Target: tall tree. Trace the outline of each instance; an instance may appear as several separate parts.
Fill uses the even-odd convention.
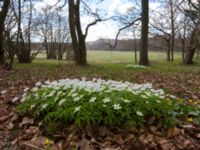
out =
[[[187,51],[186,50],[186,55],[184,59],[184,62],[183,63],[187,65],[193,63],[193,58],[195,54],[196,49],[199,48],[200,48],[200,41],[199,43],[200,35],[200,1],[198,0],[197,2],[191,1],[193,0],[188,0],[190,8],[191,9],[186,10],[186,16],[189,16],[193,22],[194,22],[195,26],[193,29],[190,39],[189,45]]]
[[[5,62],[4,50],[3,46],[4,36],[3,37],[4,29],[4,24],[8,11],[10,3],[10,0],[4,0],[3,3],[3,5],[0,12],[0,65],[4,64]]]
[[[174,58],[174,53],[175,39],[175,14],[173,0],[169,0],[168,4],[169,2],[170,12],[171,27],[171,33],[172,37],[171,35],[171,42],[170,40],[171,44],[171,59],[173,62]]]
[[[68,5],[69,3],[69,24],[70,30],[72,41],[73,48],[75,53],[75,60],[78,65],[85,65],[87,64],[86,55],[86,51],[85,36],[82,31],[81,27],[80,18],[80,0],[77,0],[76,2],[73,0],[69,0]]]
[[[196,49],[199,48],[200,48],[200,41],[199,43],[200,37],[200,22],[198,22],[196,26],[193,30],[191,35],[189,45],[185,56],[184,61],[183,63],[187,65],[192,64],[193,64],[193,58],[195,54]]]
[[[86,50],[86,43],[85,41],[88,34],[89,28],[94,25],[101,21],[103,21],[100,17],[97,12],[92,12],[92,11],[89,7],[84,1],[76,0],[70,0],[68,1],[69,13],[69,25],[71,37],[72,42],[72,46],[75,54],[75,60],[77,65],[87,65]],[[95,20],[87,25],[85,29],[85,33],[83,33],[80,19],[81,15],[80,14],[80,3],[84,3],[82,4],[85,5],[86,9],[88,9],[87,13],[88,13],[92,14],[95,18]]]
[[[24,0],[24,4],[22,0],[18,0],[18,9],[16,13],[17,21],[18,19],[17,26],[18,30],[17,31],[16,48],[17,49],[16,53],[19,63],[29,63],[31,62],[33,58],[31,56],[31,38],[32,14],[33,7],[32,0],[29,0],[30,5],[27,10],[29,11],[25,12],[22,11],[25,3],[25,1]],[[24,21],[23,14],[26,13],[27,17],[26,23],[25,20]],[[22,25],[24,25],[24,29],[23,30]]]
[[[185,58],[185,53],[186,49],[188,46],[189,42],[188,39],[190,38],[188,38],[192,31],[191,30],[193,27],[193,25],[190,19],[184,15],[179,21],[178,24],[178,37],[181,43],[182,59],[183,63]]]
[[[141,23],[142,21],[141,30],[141,34],[140,49],[140,57],[139,64],[142,65],[150,65],[148,57],[148,38],[149,22],[149,0],[142,0],[142,16],[141,21],[142,19]]]

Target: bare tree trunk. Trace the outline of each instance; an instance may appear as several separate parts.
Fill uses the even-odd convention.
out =
[[[136,40],[135,38],[134,46],[134,50],[135,62],[136,64],[138,62],[137,57],[137,45]]]
[[[86,55],[86,51],[85,36],[82,32],[80,20],[80,0],[77,0],[75,5],[75,1],[73,0],[69,0],[69,24],[72,41],[72,44],[75,55],[75,60],[77,65],[87,65]]]
[[[137,42],[135,30],[134,28],[133,33],[134,39],[134,43],[133,48],[134,46],[134,51],[135,63],[138,63],[137,56]]]
[[[142,65],[149,65],[150,63],[149,64],[148,53],[148,32],[149,26],[148,28],[149,20],[149,0],[142,0],[142,24],[141,31],[140,52],[140,59],[139,64]]]
[[[199,59],[200,49],[198,48],[196,52],[196,60],[198,60]]]
[[[6,43],[7,51],[8,55],[7,53],[7,58],[10,59],[10,60],[7,70],[13,69],[12,68],[14,60],[15,52],[15,46],[16,46],[14,42],[12,41],[12,37],[10,35],[10,31],[5,31],[4,33],[6,34],[4,34],[6,38]]]
[[[175,26],[174,21],[175,23],[174,18],[174,13],[173,9],[174,5],[173,7],[173,1],[171,0],[169,2],[170,7],[171,19],[170,17],[171,21],[171,36],[172,34],[171,41],[171,48],[170,46],[171,50],[171,61],[174,61],[174,52],[175,38]]]
[[[185,43],[184,41],[184,46],[182,46],[182,60],[184,60],[185,56]]]
[[[186,41],[186,23],[184,23],[183,30],[183,36],[182,38],[180,34],[180,38],[182,45],[182,62],[184,62],[185,55]]]
[[[193,64],[193,59],[195,51],[196,48],[194,47],[192,43],[194,42],[191,42],[191,45],[190,45],[187,53],[184,60],[184,64],[189,65],[189,64]]]
[[[170,61],[171,59],[171,54],[170,56],[171,50],[171,46],[170,41],[172,40],[167,40],[167,61]]]
[[[66,59],[72,61],[76,60],[75,59],[75,56],[73,48],[71,44],[67,44],[66,47],[67,50],[66,51],[67,55],[66,53]]]
[[[3,7],[2,5],[2,10],[0,12],[0,65],[3,65],[5,62],[4,50],[3,46],[4,42],[4,38],[3,34],[4,30],[4,24],[8,11],[10,3],[10,0],[4,0]]]
[[[17,49],[16,53],[17,57],[19,63],[30,63],[32,61],[31,54],[31,31],[32,15],[32,1],[30,0],[30,8],[29,12],[30,12],[29,16],[27,32],[25,34],[23,33],[21,25],[22,25],[22,0],[18,0],[18,23],[17,40]],[[27,39],[27,41],[25,41],[25,36]]]
[[[184,62],[185,54],[186,41],[185,32],[185,28],[184,30],[184,35],[182,39],[181,37],[182,47],[181,51],[182,49],[182,62]]]
[[[4,28],[1,24],[0,27],[0,65],[3,65],[5,62],[4,50],[3,46],[4,40],[3,34],[4,30]],[[3,21],[2,22],[0,18],[0,23],[4,22]]]
[[[58,60],[62,60],[63,58],[63,54],[61,50],[58,50]]]
[[[200,33],[200,22],[198,22],[198,23],[194,29],[193,28],[192,34],[190,40],[189,46],[187,51],[186,54],[184,61],[184,64],[188,65],[189,64],[193,64],[193,59],[195,52],[195,51],[199,46],[198,38]]]

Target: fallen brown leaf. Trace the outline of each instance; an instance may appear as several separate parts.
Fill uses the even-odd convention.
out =
[[[91,141],[87,140],[85,136],[86,135],[82,135],[82,138],[80,142],[79,143],[79,148],[82,150],[93,150],[93,147]]]
[[[11,121],[7,126],[7,129],[11,130],[12,128],[13,130],[14,125]]]
[[[120,145],[124,144],[124,141],[121,135],[114,135],[113,140],[115,142]]]
[[[34,123],[34,119],[32,118],[24,117],[22,121],[19,126],[22,127],[24,125],[29,125]]]
[[[124,140],[125,143],[130,141],[134,139],[135,136],[132,134],[127,134]]]
[[[197,136],[196,137],[199,139],[200,139],[200,133],[195,135]]]
[[[176,148],[173,143],[165,143],[161,145],[162,150],[176,150]]]
[[[5,116],[0,117],[0,122],[3,122],[8,120],[9,116],[9,115]]]
[[[182,132],[181,131],[180,129],[176,127],[173,127],[168,129],[167,137],[170,138],[178,135]]]
[[[184,129],[194,129],[196,127],[190,124],[187,125],[182,125],[181,127]]]
[[[162,133],[158,131],[158,128],[154,126],[150,126],[150,131],[155,135],[162,136]]]

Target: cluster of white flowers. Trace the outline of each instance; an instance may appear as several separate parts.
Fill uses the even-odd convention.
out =
[[[105,91],[103,92],[121,91],[125,91],[123,90],[129,91],[136,95],[140,94],[140,93],[144,92],[145,96],[144,94],[143,97],[147,98],[152,95],[159,96],[157,97],[163,98],[164,94],[164,92],[162,89],[158,90],[156,90],[152,88],[152,84],[148,83],[142,84],[135,84],[128,82],[119,81],[109,80],[98,79],[94,78],[94,79],[90,81],[77,79],[63,79],[56,81],[51,81],[53,82],[47,81],[43,85],[39,82],[36,83],[36,87],[33,88],[32,91],[36,91],[38,90],[38,86],[45,87],[53,88],[57,90],[58,89],[61,87],[65,88],[63,89],[68,89],[73,87],[73,90],[67,95],[71,95],[73,97],[77,97],[77,92],[76,94],[77,89],[83,89],[87,91],[88,92],[100,92]],[[52,97],[55,93],[53,92],[48,94],[48,96]]]
[[[161,89],[157,90],[153,89],[152,84],[148,83],[144,84],[135,84],[128,82],[110,80],[106,80],[93,78],[93,79],[88,81],[85,78],[81,79],[63,79],[56,81],[47,81],[43,84],[40,82],[35,83],[35,87],[30,90],[35,93],[34,96],[38,99],[42,98],[41,97],[41,96],[46,98],[47,99],[55,96],[54,102],[55,101],[59,101],[57,105],[61,106],[68,100],[68,96],[73,98],[73,101],[78,103],[85,96],[83,95],[78,94],[78,91],[83,90],[89,93],[96,92],[100,94],[103,93],[109,93],[113,91],[117,91],[118,92],[122,91],[126,91],[130,92],[135,95],[139,95],[143,98],[148,99],[149,97],[156,96],[158,97],[157,103],[161,103],[160,99],[164,98],[165,94],[163,90]],[[100,100],[103,102],[102,106],[107,107],[110,103],[114,110],[118,110],[122,109],[122,103],[114,102],[109,96]],[[52,90],[48,92],[44,92],[40,97],[37,91],[41,88],[48,88]],[[24,90],[24,94],[22,97],[21,102],[25,101],[26,97],[27,99],[27,94],[26,94],[29,90],[30,89],[26,87]],[[95,96],[94,96],[89,99],[88,98],[88,102],[93,103],[100,99]],[[126,104],[131,103],[131,99],[120,98],[121,101]],[[81,107],[82,106],[79,106],[74,109],[74,113],[80,111]],[[43,104],[41,110],[45,109],[49,105],[46,103],[44,104]],[[143,112],[137,111],[136,115],[141,116],[143,116]],[[68,90],[68,92],[63,92],[63,89],[64,90]],[[14,98],[13,101],[15,101],[19,98]],[[63,97],[61,99],[59,100],[59,97]],[[34,108],[36,106],[34,106],[30,108]],[[148,101],[145,102],[148,103]]]
[[[135,84],[128,82],[109,80],[98,79],[86,80],[86,78],[81,79],[65,79],[49,82],[51,81],[47,81],[43,83],[39,82],[36,83],[34,88],[30,89],[28,87],[24,87],[24,95],[17,97],[13,97],[12,102],[18,102],[19,99],[22,103],[16,108],[23,112],[28,111],[32,112],[46,121],[46,120],[51,121],[53,120],[58,121],[74,121],[79,124],[84,123],[109,123],[117,124],[121,123],[125,125],[124,120],[129,122],[133,121],[139,125],[145,121],[146,116],[153,116],[157,117],[157,113],[159,118],[165,119],[165,115],[171,119],[171,116],[167,114],[179,114],[177,111],[179,107],[182,107],[182,99],[179,99],[175,96],[166,93],[161,89],[154,89],[152,84],[148,83],[144,84]],[[166,111],[162,111],[160,108],[164,105],[166,105]],[[6,94],[6,91],[1,91],[0,94]],[[181,116],[186,113],[184,111],[180,113]],[[191,110],[196,113],[192,108]],[[185,106],[188,104],[187,101]]]
[[[141,68],[145,69],[149,67],[141,65],[139,65],[131,64],[126,65],[127,68]]]
[[[64,90],[70,89],[70,91],[67,95],[73,97],[75,102],[76,102],[80,101],[83,96],[84,95],[78,95],[77,92],[78,90],[83,89],[88,92],[92,92],[109,93],[113,91],[128,91],[135,95],[141,95],[141,97],[148,99],[148,97],[155,96],[162,98],[165,98],[165,94],[163,90],[161,89],[157,90],[153,89],[152,84],[148,83],[142,84],[135,84],[128,82],[110,80],[106,80],[93,78],[93,80],[87,81],[84,77],[81,81],[81,79],[63,79],[56,81],[47,81],[43,84],[40,82],[35,83],[35,87],[31,89],[32,92],[37,92],[41,86],[41,88],[51,88],[56,90],[53,90],[49,93],[43,93],[45,98],[56,96],[61,96],[65,94],[66,94],[61,91],[57,92],[55,91],[61,88],[66,89]],[[27,86],[24,90],[24,94],[22,97],[21,102],[24,102],[26,98],[27,94],[26,94],[29,90]],[[107,103],[111,101],[111,99],[110,98],[106,98],[102,100],[104,101],[102,102]],[[97,97],[93,97],[90,101],[91,102],[95,102]],[[129,100],[122,100],[126,103],[129,103]],[[64,103],[64,99],[63,101],[58,104],[61,105]],[[35,95],[39,100],[39,95]],[[14,102],[17,99],[13,99]],[[5,93],[4,91],[1,93]]]

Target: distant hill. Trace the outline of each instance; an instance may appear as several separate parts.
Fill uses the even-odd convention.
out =
[[[99,39],[99,40],[88,42],[87,43],[87,49],[92,50],[108,50],[125,51],[133,51],[136,44],[136,47],[139,51],[139,47],[140,41],[139,39],[133,40],[135,39],[123,40],[118,40],[117,45],[115,48],[113,48],[109,45],[114,45],[115,40],[113,39]],[[149,50],[158,51],[165,51],[167,48],[166,44],[162,39],[155,37],[151,38],[149,38]],[[176,40],[175,50],[181,50],[181,45],[179,40]]]
[[[115,48],[113,48],[109,45],[114,45],[115,40],[113,39],[99,39],[99,40],[88,42],[87,43],[86,41],[87,49],[92,50],[107,50],[126,51],[133,51],[135,46],[136,46],[137,50],[139,50],[140,41],[139,39],[133,40],[135,39],[122,40],[118,40],[117,45]],[[155,38],[149,38],[149,50],[156,51],[166,51],[167,49],[166,43],[161,39],[159,38],[153,37]],[[42,47],[43,47],[42,43],[32,43],[32,49],[36,50],[41,48]],[[181,51],[181,42],[178,40],[176,40],[175,50]],[[69,45],[69,44],[70,43],[66,44]]]

